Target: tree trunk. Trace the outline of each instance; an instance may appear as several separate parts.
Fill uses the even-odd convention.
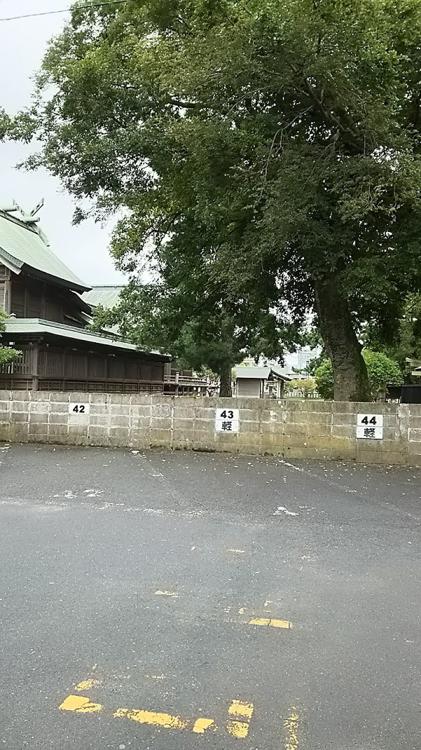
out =
[[[352,318],[347,300],[341,292],[337,278],[333,276],[326,279],[315,281],[315,287],[316,307],[319,318],[321,335],[327,352],[332,362],[334,377],[334,401],[370,401],[370,391],[366,366],[361,353],[362,347],[357,338],[354,330]]]
[[[219,393],[220,397],[232,397],[232,380],[231,371],[232,369],[230,364],[226,364],[221,367],[220,372],[220,389]]]

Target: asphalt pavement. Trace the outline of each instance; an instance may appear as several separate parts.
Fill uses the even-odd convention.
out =
[[[198,453],[160,452],[0,444],[0,745],[10,750],[109,750],[421,750],[421,472],[416,469]]]

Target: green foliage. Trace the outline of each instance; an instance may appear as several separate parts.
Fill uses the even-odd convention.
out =
[[[317,389],[321,397],[326,400],[333,400],[334,390],[333,367],[330,359],[324,359],[314,372]]]
[[[20,355],[19,351],[11,348],[2,346],[0,344],[0,366],[7,364],[15,360]],[[0,309],[0,338],[1,336],[1,331],[4,331],[5,326],[4,324],[7,317]]]
[[[153,315],[140,322],[123,306],[133,332],[161,344],[165,340],[191,362],[214,363],[245,353],[282,354],[279,337],[285,335],[292,318],[295,328],[288,336],[293,341],[308,312],[318,312],[327,349],[338,370],[348,356],[346,372],[361,373],[361,358],[356,335],[367,322],[375,322],[385,341],[400,315],[405,294],[420,290],[421,179],[419,94],[421,83],[420,47],[421,7],[419,0],[175,0],[130,0],[124,5],[91,9],[78,2],[66,30],[52,42],[40,73],[35,108],[14,121],[8,132],[25,140],[35,134],[43,151],[29,161],[30,166],[46,166],[78,198],[77,220],[86,215],[86,198],[99,218],[123,207],[124,211],[113,240],[113,253],[120,267],[129,272],[137,283],[141,267],[154,265],[160,284],[139,294],[155,301]],[[338,326],[326,315],[328,284],[344,303],[337,311]]]
[[[365,337],[368,347],[383,350],[387,355],[396,360],[407,377],[410,375],[412,368],[411,362],[421,362],[421,294],[412,294],[407,297],[404,303],[401,317],[393,333],[385,344],[382,334],[375,325],[369,326],[365,333]]]
[[[305,379],[299,379],[290,381],[286,385],[286,390],[290,392],[295,391],[301,391],[303,398],[308,398],[316,389],[316,381],[312,378],[307,378]]]
[[[367,367],[370,387],[371,398],[375,399],[381,396],[384,392],[388,384],[399,385],[403,384],[403,375],[398,363],[387,356],[386,354],[365,349],[363,352],[363,357]],[[333,389],[334,385],[333,376],[333,369],[330,359],[325,359],[316,370],[315,377],[318,392],[323,399],[329,400],[333,398]]]

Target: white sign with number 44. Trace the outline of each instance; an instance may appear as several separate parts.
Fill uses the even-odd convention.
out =
[[[356,437],[360,439],[383,439],[383,415],[377,414],[358,414],[357,421]]]
[[[216,410],[215,425],[215,431],[222,433],[239,433],[239,409],[233,409],[225,408]]]

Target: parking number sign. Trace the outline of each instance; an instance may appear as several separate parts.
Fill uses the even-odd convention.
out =
[[[216,409],[215,426],[215,431],[219,433],[239,433],[239,409]]]
[[[358,414],[357,421],[357,426],[356,437],[360,439],[383,439],[383,415],[375,414]]]

